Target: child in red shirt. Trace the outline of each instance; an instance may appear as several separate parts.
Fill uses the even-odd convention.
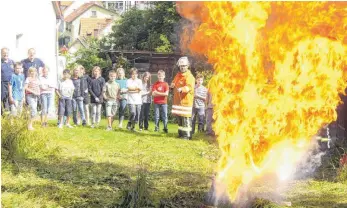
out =
[[[164,124],[164,129],[163,129],[165,133],[168,133],[167,124],[168,124],[167,107],[167,99],[169,91],[169,87],[168,83],[164,81],[165,76],[165,72],[163,70],[159,70],[158,73],[158,81],[153,85],[152,90],[152,94],[154,98],[155,116],[155,131],[159,131],[159,124],[160,108],[162,112],[161,114],[162,120]]]

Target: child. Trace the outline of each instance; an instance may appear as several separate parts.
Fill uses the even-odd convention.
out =
[[[63,123],[64,115],[66,115],[66,127],[70,128],[74,128],[69,123],[72,112],[72,99],[74,91],[74,85],[71,79],[70,78],[70,71],[66,69],[63,72],[63,79],[59,83],[58,90],[56,90],[57,93],[59,97],[59,106],[58,110],[59,122],[58,128],[63,128]]]
[[[89,91],[91,95],[92,116],[92,125],[91,127],[93,128],[99,125],[101,118],[101,109],[103,101],[103,90],[105,83],[105,81],[103,77],[101,77],[101,71],[100,67],[96,66],[95,66],[92,71],[93,75],[93,78],[90,83],[89,87]]]
[[[207,96],[207,88],[202,85],[203,83],[203,75],[197,75],[196,79],[196,83],[197,83],[195,87],[194,94],[193,112],[192,119],[192,131],[193,135],[195,131],[195,126],[197,114],[198,116],[198,131],[201,132],[204,130],[205,109],[205,104]]]
[[[82,125],[84,126],[86,125],[86,121],[84,111],[83,99],[84,101],[83,94],[83,86],[82,81],[80,78],[80,68],[78,67],[77,66],[74,70],[72,81],[74,85],[74,90],[72,102],[73,112],[73,121],[75,125],[78,125],[77,112],[77,108],[79,112],[82,120]]]
[[[138,72],[136,68],[132,68],[131,71],[131,78],[127,80],[128,96],[128,104],[130,113],[129,120],[129,121],[127,125],[127,129],[130,130],[134,131],[135,127],[139,120],[139,115],[141,111],[142,99],[140,92],[142,87],[142,82],[141,80],[137,78],[138,74]]]
[[[41,87],[41,97],[40,95],[42,105],[41,118],[41,123],[42,127],[47,127],[47,116],[51,107],[52,98],[52,94],[54,89],[54,87],[52,87],[51,81],[48,76],[49,70],[46,66],[42,70],[42,76],[40,77]]]
[[[207,101],[206,118],[206,135],[210,135],[211,136],[215,135],[215,134],[212,128],[213,118],[213,111],[212,96],[210,92],[208,92],[207,97]]]
[[[109,131],[113,130],[112,129],[113,118],[115,115],[117,111],[118,105],[118,99],[120,96],[120,88],[119,84],[115,81],[117,76],[116,72],[113,70],[112,69],[109,73],[109,80],[105,85],[104,89],[103,90],[103,96],[106,101],[106,115],[108,119],[108,126],[106,130]]]
[[[154,98],[155,116],[155,131],[159,131],[159,124],[160,108],[162,112],[161,115],[164,126],[164,129],[163,129],[165,133],[168,133],[167,124],[168,124],[167,109],[167,99],[169,91],[169,87],[168,83],[164,81],[165,77],[165,73],[163,70],[159,70],[158,73],[158,81],[153,85],[152,90],[152,94]]]
[[[85,73],[85,68],[81,65],[79,65],[78,68],[80,69],[81,75],[81,85],[83,98],[84,112],[87,126],[88,125],[90,125],[90,115],[89,106],[90,102],[89,89],[89,85],[91,81],[91,79],[88,74]]]
[[[14,74],[12,74],[11,79],[8,85],[9,93],[9,100],[11,111],[11,115],[15,117],[16,116],[22,112],[23,104],[25,95],[24,94],[24,75],[21,73],[22,69],[22,63],[17,61],[14,65]]]
[[[149,123],[148,125],[149,118],[150,106],[152,98],[151,95],[151,75],[149,72],[145,72],[143,75],[142,80],[142,91],[141,89],[142,103],[140,116],[139,127],[141,132],[143,129],[143,124],[145,130],[148,130]]]
[[[30,118],[28,124],[28,130],[34,130],[33,126],[32,125],[34,119],[37,113],[37,105],[40,94],[40,81],[38,78],[37,73],[37,69],[33,67],[30,67],[28,70],[28,76],[25,81],[25,85],[24,88],[26,92],[26,96],[27,102],[29,106],[30,110]]]
[[[116,82],[119,84],[121,89],[120,90],[119,109],[119,128],[120,128],[124,127],[122,125],[124,118],[124,114],[126,109],[127,103],[127,98],[128,100],[127,93],[128,89],[127,88],[127,80],[125,77],[125,73],[123,68],[118,68],[117,71],[117,78]]]

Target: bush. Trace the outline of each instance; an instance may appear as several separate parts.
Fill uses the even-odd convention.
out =
[[[344,153],[340,159],[340,164],[338,165],[340,165],[337,173],[337,177],[338,181],[345,183],[347,183],[347,153],[345,153],[345,155]]]
[[[20,117],[14,118],[7,116],[2,117],[1,128],[2,139],[1,142],[1,151],[2,149],[1,157],[3,161],[12,163],[16,163],[16,160],[26,157],[34,157],[38,155],[49,156],[54,155],[60,150],[55,147],[50,147],[47,145],[50,137],[49,132],[45,131],[37,130],[31,132],[27,130],[28,118],[29,114],[23,113]],[[27,112],[25,108],[23,112]]]

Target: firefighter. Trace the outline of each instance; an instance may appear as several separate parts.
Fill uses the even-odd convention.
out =
[[[191,122],[193,102],[194,98],[194,92],[195,78],[191,73],[189,69],[190,64],[187,57],[182,57],[178,60],[177,64],[180,70],[175,77],[170,86],[173,90],[173,99],[172,114],[177,116],[178,126],[178,133],[180,138],[187,139],[192,139],[192,126]]]

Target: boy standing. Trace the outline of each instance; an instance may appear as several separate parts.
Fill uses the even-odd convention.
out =
[[[207,96],[207,88],[203,86],[203,78],[205,78],[201,75],[197,75],[196,82],[196,84],[194,92],[194,103],[193,107],[192,124],[192,133],[196,132],[195,131],[195,128],[196,118],[198,114],[198,131],[201,132],[204,130],[205,109],[205,104]]]
[[[66,116],[66,127],[70,128],[74,128],[69,123],[72,112],[72,99],[74,91],[74,85],[71,79],[70,78],[70,71],[66,69],[63,72],[63,79],[59,83],[58,90],[56,90],[57,93],[59,97],[59,104],[58,113],[60,122],[59,123],[58,128],[63,128],[63,120],[65,114]]]
[[[74,90],[72,102],[73,110],[73,121],[75,125],[78,125],[77,112],[77,108],[79,112],[82,120],[82,125],[84,126],[86,125],[86,121],[84,112],[83,97],[83,86],[82,81],[80,78],[80,68],[78,67],[77,66],[74,70],[72,81],[74,85]]]
[[[131,78],[127,80],[128,96],[128,105],[130,110],[130,114],[129,121],[127,125],[127,129],[133,131],[134,131],[135,127],[135,126],[139,121],[139,117],[141,110],[142,101],[141,92],[140,94],[142,87],[142,81],[136,77],[138,77],[138,71],[136,68],[132,68],[131,71]]]
[[[153,85],[152,90],[152,94],[154,98],[155,116],[155,131],[159,131],[159,124],[160,108],[162,112],[161,115],[164,126],[164,129],[163,129],[165,133],[168,133],[167,122],[168,124],[167,109],[167,99],[169,91],[169,87],[168,83],[164,81],[165,76],[165,72],[163,70],[159,70],[158,73],[158,81]]]
[[[106,115],[108,119],[108,126],[106,130],[109,131],[113,130],[112,129],[112,124],[116,113],[118,108],[118,100],[120,97],[120,85],[115,81],[117,77],[116,71],[112,70],[109,73],[109,80],[105,85],[103,92],[104,99],[106,100]]]
[[[11,115],[13,116],[17,116],[17,113],[21,114],[24,100],[24,75],[21,73],[22,69],[22,63],[18,62],[17,61],[14,65],[14,74],[11,75],[11,77],[10,81],[8,85],[9,93],[9,100],[11,111]]]

